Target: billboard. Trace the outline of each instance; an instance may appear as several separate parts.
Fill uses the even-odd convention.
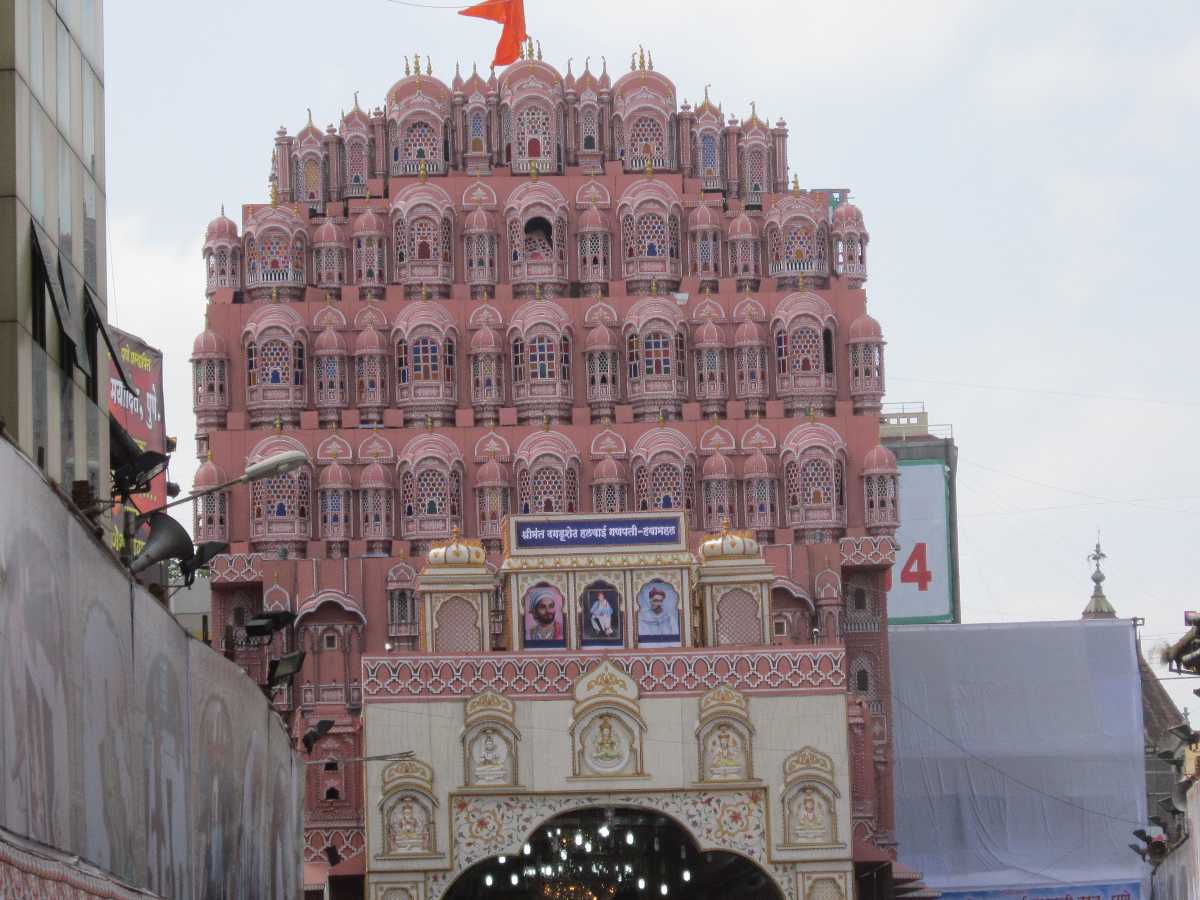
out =
[[[110,377],[109,413],[129,434],[141,449],[166,453],[166,437],[163,410],[163,354],[135,336],[109,326],[121,366],[137,390],[136,394],[129,390],[117,373]],[[153,478],[150,492],[133,497],[131,503],[139,512],[155,508],[167,502],[166,489],[167,477],[165,472]],[[122,539],[121,507],[115,503],[112,512],[112,545],[119,550]],[[134,553],[140,552],[140,540],[135,538]]]
[[[899,486],[900,526],[896,537],[899,545],[895,564],[885,580],[885,587],[888,591],[888,620],[892,624],[946,623],[955,621],[953,557],[951,551],[949,475],[941,459],[901,459]]]

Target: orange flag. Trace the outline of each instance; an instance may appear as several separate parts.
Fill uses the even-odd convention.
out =
[[[517,60],[521,45],[527,40],[523,0],[483,0],[485,1],[459,11],[460,15],[476,17],[498,22],[504,26],[496,49],[493,61],[494,66],[509,64]]]

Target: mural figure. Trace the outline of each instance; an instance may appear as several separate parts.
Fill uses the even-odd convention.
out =
[[[680,642],[679,607],[678,594],[674,587],[662,580],[653,580],[643,587],[638,596],[638,639],[641,644],[655,644],[671,646],[678,646]]]
[[[509,782],[508,771],[508,750],[506,742],[497,736],[491,728],[485,730],[475,744],[473,784],[505,784]]]
[[[618,593],[615,589],[605,584],[597,584],[587,589],[584,594],[582,606],[584,610],[582,636],[584,645],[622,645],[622,620]]]
[[[811,788],[807,788],[801,793],[797,811],[792,818],[791,841],[795,843],[810,843],[828,840],[828,819],[825,799]]]
[[[587,759],[593,769],[603,772],[611,772],[623,767],[628,757],[628,748],[623,730],[615,727],[612,716],[604,715],[597,720],[590,743]]]
[[[428,851],[428,821],[425,811],[409,797],[403,797],[391,810],[388,826],[388,847],[390,852],[403,853],[415,853]]]
[[[708,776],[710,780],[737,780],[745,777],[744,754],[740,739],[728,725],[721,724],[710,739]]]
[[[565,646],[563,609],[564,603],[562,595],[556,587],[540,583],[529,589],[525,598],[525,618],[524,623],[525,635],[525,647],[530,648],[559,648]]]

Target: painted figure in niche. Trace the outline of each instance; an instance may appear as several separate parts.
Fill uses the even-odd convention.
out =
[[[592,741],[589,760],[596,769],[605,770],[614,770],[623,765],[628,755],[623,736],[614,726],[612,717],[607,715],[599,718]]]
[[[804,843],[827,840],[830,836],[828,826],[828,811],[825,799],[811,788],[804,788],[791,819],[791,841],[798,843]]]
[[[661,580],[653,580],[643,587],[638,596],[638,635],[639,643],[651,643],[665,645],[678,645],[680,641],[679,610],[679,601],[678,594],[672,586]]]
[[[744,766],[744,755],[740,738],[728,725],[721,724],[709,739],[708,780],[737,780],[745,777]]]
[[[428,831],[425,811],[410,798],[405,797],[393,807],[389,816],[388,831],[388,842],[390,851],[402,853],[421,852],[428,850]]]
[[[585,644],[622,645],[622,621],[617,590],[607,585],[598,585],[590,588],[584,593],[582,605],[584,609],[582,635]]]
[[[508,748],[506,742],[497,736],[494,730],[489,728],[483,731],[474,746],[474,775],[473,782],[477,784],[502,784],[508,782]]]
[[[533,587],[527,592],[525,602],[525,645],[531,648],[564,646],[563,598],[558,589],[549,585],[541,584]]]

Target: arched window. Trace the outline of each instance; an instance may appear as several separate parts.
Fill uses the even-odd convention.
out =
[[[513,382],[523,382],[525,377],[524,364],[524,343],[522,339],[518,338],[513,340],[512,345],[512,356],[513,378]]]
[[[551,144],[551,122],[549,114],[539,106],[528,106],[518,114],[516,142],[520,152],[528,159],[541,159],[550,155],[548,149]]]
[[[529,343],[528,364],[529,379],[532,381],[552,379],[556,377],[554,343],[551,337],[543,335],[532,338]]]
[[[629,379],[633,381],[639,378],[641,370],[640,365],[640,344],[639,337],[635,334],[630,334],[627,340],[627,356]]]
[[[445,511],[447,502],[448,487],[447,478],[442,472],[435,469],[426,469],[417,476],[416,483],[416,506],[418,515],[439,515]]]
[[[293,384],[296,386],[304,386],[305,364],[305,353],[304,346],[301,342],[297,341],[293,343]]]
[[[447,338],[445,342],[444,357],[444,377],[446,382],[451,383],[455,381],[455,344],[453,339]]]
[[[564,335],[560,340],[560,352],[559,356],[560,364],[560,378],[564,381],[570,381],[571,377],[570,358],[570,342],[568,337]]]
[[[409,124],[405,131],[403,150],[403,158],[410,161],[427,160],[438,158],[438,140],[433,126],[425,121],[419,120]]]
[[[870,692],[870,674],[866,668],[861,668],[856,674],[856,691],[865,694]]]
[[[430,338],[424,337],[414,341],[412,348],[412,377],[414,381],[434,381],[439,380],[439,348],[437,342]]]
[[[258,354],[259,379],[261,383],[276,385],[289,383],[291,379],[291,363],[289,349],[282,340],[268,340],[263,342]]]
[[[647,213],[640,216],[638,220],[638,243],[639,255],[646,257],[654,257],[666,255],[667,251],[667,241],[666,224],[662,216],[655,213]]]
[[[246,351],[247,377],[248,386],[253,386],[257,385],[257,373],[255,360],[256,350],[255,343],[251,342],[247,344]]]
[[[817,374],[824,370],[821,335],[816,329],[808,326],[801,326],[794,329],[789,336],[788,343],[791,355],[790,366],[793,374]]]
[[[398,384],[405,385],[409,384],[410,376],[409,363],[407,342],[401,338],[396,345],[396,375]]]
[[[646,336],[644,341],[645,369],[646,375],[671,375],[671,343],[667,335],[661,332],[652,332]]]

